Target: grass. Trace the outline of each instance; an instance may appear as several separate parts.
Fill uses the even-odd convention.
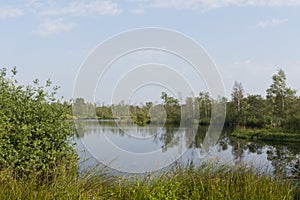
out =
[[[284,142],[293,142],[297,143],[300,142],[300,134],[296,133],[288,133],[281,130],[273,129],[255,129],[241,128],[237,128],[232,134],[232,136],[243,139],[258,140],[265,141]]]
[[[76,168],[67,171],[64,167],[57,168],[54,177],[41,179],[37,176],[33,176],[29,179],[17,177],[10,169],[0,171],[0,199],[22,199],[26,200],[49,199],[152,199],[231,199],[235,200],[250,199],[268,199],[272,200],[285,199],[294,199],[295,189],[290,182],[277,178],[271,177],[265,174],[258,174],[253,169],[244,166],[234,167],[221,166],[217,168],[211,165],[194,168],[189,168],[175,167],[171,170],[158,174],[151,174],[140,177],[108,176],[104,172],[97,175],[92,175],[95,173],[88,173],[83,176],[79,177]]]

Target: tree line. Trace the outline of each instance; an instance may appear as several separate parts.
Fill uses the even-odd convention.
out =
[[[278,128],[281,127],[293,131],[299,130],[300,126],[300,100],[299,96],[296,96],[296,90],[289,88],[286,83],[287,79],[284,71],[280,69],[277,73],[272,76],[272,84],[266,90],[266,97],[259,95],[249,95],[245,96],[244,93],[243,87],[241,83],[235,82],[231,96],[232,96],[232,100],[227,104],[227,112],[226,123],[232,124],[240,126],[261,128],[266,127],[274,127]]]
[[[281,68],[277,73],[272,76],[272,84],[266,90],[266,97],[259,95],[246,95],[242,83],[235,81],[232,91],[230,100],[224,97],[214,100],[208,92],[200,92],[197,97],[187,97],[184,103],[180,103],[180,101],[164,92],[161,95],[162,104],[155,104],[152,102],[148,102],[143,105],[127,105],[123,102],[115,105],[107,105],[97,106],[94,104],[88,103],[82,98],[77,98],[73,103],[73,112],[71,106],[69,109],[73,116],[80,118],[114,119],[116,118],[125,121],[130,120],[139,125],[145,125],[151,122],[177,124],[182,123],[182,120],[207,125],[211,122],[212,105],[220,103],[226,103],[226,114],[225,125],[230,126],[240,126],[253,128],[274,127],[281,127],[292,131],[296,131],[300,130],[300,98],[296,95],[296,91],[287,86],[287,76]]]

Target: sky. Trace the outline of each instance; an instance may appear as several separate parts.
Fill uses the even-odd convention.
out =
[[[272,82],[272,77],[280,68],[286,72],[288,86],[300,92],[300,0],[125,0],[121,1],[113,0],[63,1],[52,0],[0,0],[0,67],[10,68],[17,65],[18,73],[18,80],[23,84],[30,84],[37,77],[44,83],[49,77],[54,84],[61,86],[59,94],[68,99],[72,98],[73,87],[78,71],[90,53],[96,46],[114,35],[136,28],[153,27],[167,28],[179,32],[192,38],[204,48],[217,66],[224,83],[225,95],[229,98],[235,80],[242,83],[246,94],[260,94],[265,96],[266,90]],[[110,78],[117,75],[118,67],[105,79],[109,85]],[[104,97],[98,101],[107,101]],[[137,92],[136,101],[140,100]],[[154,86],[151,90],[158,92]]]

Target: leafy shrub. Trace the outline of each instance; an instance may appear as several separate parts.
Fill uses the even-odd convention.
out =
[[[290,132],[300,133],[300,116],[295,116],[291,117],[287,117],[289,118],[284,122],[283,126],[284,128],[285,129]]]
[[[10,168],[14,170],[19,175],[27,175],[34,171],[42,174],[51,172],[55,167],[63,161],[71,162],[76,157],[73,148],[69,143],[68,140],[73,133],[72,126],[66,119],[67,115],[66,110],[59,100],[54,99],[58,88],[57,86],[53,87],[49,79],[45,86],[40,86],[39,81],[35,80],[32,86],[27,86],[19,85],[15,77],[17,72],[15,67],[12,71],[12,76],[8,78],[7,68],[0,69],[0,70],[0,170]]]
[[[246,127],[257,128],[263,128],[265,125],[265,123],[263,119],[255,118],[250,118],[252,119],[248,119],[245,124]]]

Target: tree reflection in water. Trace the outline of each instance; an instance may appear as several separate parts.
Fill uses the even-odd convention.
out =
[[[179,161],[184,163],[188,162],[193,163],[196,165],[203,161],[199,158],[203,153],[203,148],[211,149],[208,157],[202,160],[205,161],[212,159],[221,160],[225,163],[235,164],[248,163],[261,170],[267,170],[272,173],[284,173],[287,177],[296,178],[300,178],[299,164],[300,166],[300,144],[269,143],[243,140],[230,137],[232,130],[227,128],[224,128],[222,135],[216,144],[205,143],[205,141],[209,141],[215,139],[213,136],[207,136],[208,126],[191,126],[180,128],[177,126],[162,126],[142,127],[135,129],[131,129],[131,125],[123,126],[121,130],[117,123],[105,121],[104,122],[92,121],[85,121],[83,126],[77,129],[78,142],[80,143],[80,138],[83,139],[87,137],[95,137],[99,134],[114,135],[114,138],[118,138],[120,146],[126,148],[126,145],[131,144],[135,135],[128,135],[127,131],[130,130],[136,131],[137,136],[148,138],[148,143],[156,148],[160,148],[162,152],[168,151],[168,149],[178,145],[182,145],[182,139],[187,149],[186,153],[182,157]],[[101,147],[99,147],[99,151],[101,151]],[[124,132],[124,126],[126,130]],[[79,152],[81,156],[83,155]]]

